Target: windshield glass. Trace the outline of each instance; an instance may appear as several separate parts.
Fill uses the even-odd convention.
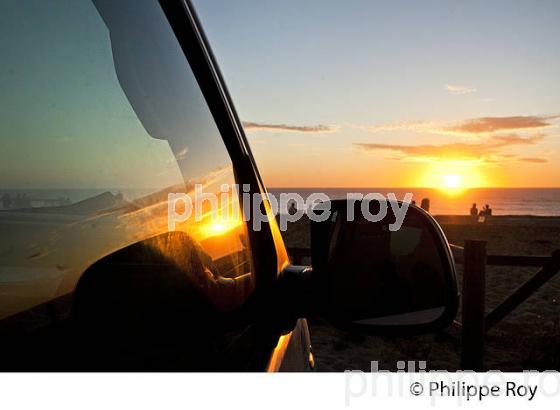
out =
[[[219,310],[229,311],[240,305],[253,288],[245,225],[229,211],[239,206],[231,160],[189,65],[157,1],[5,1],[0,4],[0,47],[2,54],[0,73],[0,264],[0,319],[72,291],[83,272],[96,261],[131,244],[175,230],[189,237],[179,239],[177,244],[192,243],[203,256],[198,281],[208,281],[201,289]],[[192,217],[169,227],[169,193],[192,195],[198,183],[204,193],[221,194],[218,204],[203,203],[199,218]],[[161,240],[153,240],[146,246],[157,247],[183,270],[185,266],[173,245],[173,236],[163,236]]]

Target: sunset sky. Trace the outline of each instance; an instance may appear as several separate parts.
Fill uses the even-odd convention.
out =
[[[445,187],[453,190],[471,187],[560,187],[560,1],[544,1],[333,1],[193,0],[240,115],[267,187]],[[141,122],[117,77],[109,29],[90,0],[54,4],[36,0],[32,3],[0,3],[0,47],[5,64],[0,67],[0,138],[0,189],[155,189],[203,176],[231,163],[183,53],[158,6],[146,13],[140,25],[131,20],[134,42],[122,47],[133,52],[131,79],[141,74],[143,97],[135,103],[158,118]]]
[[[559,1],[408,1],[327,1],[195,0],[196,6],[246,130],[261,172],[268,186],[301,187],[305,186],[358,187],[459,186],[560,187],[560,47]]]

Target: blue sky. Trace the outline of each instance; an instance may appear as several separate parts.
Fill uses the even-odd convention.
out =
[[[245,127],[265,183],[271,187],[392,187],[456,185],[464,186],[560,186],[560,47],[560,1],[318,1],[194,0],[195,4]],[[125,77],[136,81],[136,104],[145,115],[142,124],[116,77],[108,30],[90,0],[61,0],[52,4],[38,0],[26,2],[0,2],[0,44],[5,64],[0,65],[0,187],[25,188],[119,187],[149,188],[178,182],[177,157],[184,178],[189,179],[215,165],[230,163],[184,58],[156,2],[140,2],[122,25],[130,36],[121,48],[136,56]],[[146,131],[150,123],[160,125],[160,132]],[[104,3],[111,9],[117,3]]]
[[[447,172],[479,175],[464,183],[475,185],[532,186],[537,185],[558,186],[560,171],[557,151],[560,147],[556,114],[560,113],[560,47],[560,1],[347,1],[256,1],[194,0],[195,4],[241,117],[246,121],[266,125],[329,126],[333,132],[299,132],[290,129],[257,127],[247,130],[262,172],[271,185],[352,185],[351,177],[356,185],[423,185]],[[463,133],[435,132],[488,117],[496,120],[490,126],[493,132]],[[461,149],[469,155],[440,155],[447,148],[454,152]],[[423,155],[411,155],[410,146],[423,146]],[[425,125],[402,127],[402,123],[421,123]]]

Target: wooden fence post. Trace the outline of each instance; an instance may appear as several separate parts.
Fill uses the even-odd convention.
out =
[[[463,370],[483,371],[484,366],[483,362],[485,330],[485,281],[486,259],[486,241],[466,240],[464,250],[464,266],[462,296],[462,319],[461,366]]]

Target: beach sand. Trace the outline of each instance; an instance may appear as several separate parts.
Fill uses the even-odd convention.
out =
[[[437,334],[408,337],[381,337],[354,335],[335,329],[319,318],[310,318],[310,327],[314,352],[318,371],[370,370],[372,361],[379,361],[379,370],[397,370],[397,361],[426,361],[427,370],[460,370],[460,354],[461,348],[460,331],[457,326],[452,326]],[[541,370],[560,370],[560,272],[486,334],[485,368],[504,371]],[[508,216],[496,216],[484,224],[470,224],[468,216],[443,216],[437,217],[450,243],[463,246],[465,239],[487,240],[487,254],[549,256],[555,250],[560,248],[560,217]],[[486,311],[490,311],[535,273],[539,268],[505,267],[487,266]],[[288,225],[288,230],[283,233],[287,247],[309,247],[309,220],[303,220]],[[462,289],[462,264],[458,268],[459,289]],[[457,317],[460,322],[460,310]]]

